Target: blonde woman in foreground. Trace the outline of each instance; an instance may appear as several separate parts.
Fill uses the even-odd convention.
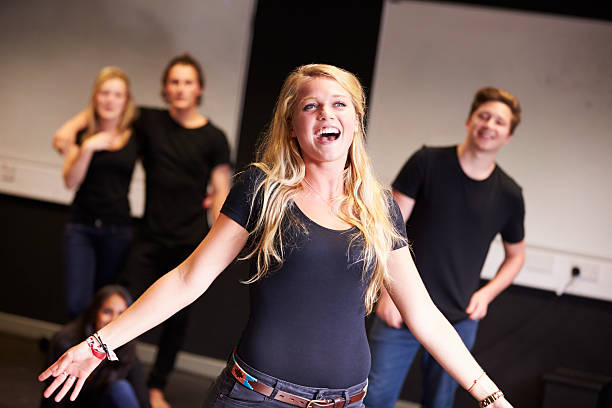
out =
[[[113,357],[112,350],[161,322],[199,297],[243,249],[253,265],[250,285],[251,307],[249,321],[227,367],[217,379],[204,403],[204,407],[363,407],[370,364],[370,356],[364,324],[364,314],[371,312],[380,289],[385,286],[407,325],[431,353],[483,407],[511,407],[497,386],[485,375],[448,322],[432,303],[414,265],[406,241],[402,216],[391,196],[373,177],[364,143],[365,96],[357,78],[347,71],[328,65],[305,65],[292,72],[284,83],[267,136],[262,144],[258,160],[237,179],[213,228],[196,250],[184,262],[157,281],[124,313],[89,339],[72,348],[39,376],[40,380],[56,377],[44,394],[61,400],[75,384],[70,399],[76,398],[87,377],[103,358]]]

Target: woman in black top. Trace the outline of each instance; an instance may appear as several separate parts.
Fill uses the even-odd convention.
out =
[[[160,322],[197,298],[243,249],[252,262],[250,318],[238,346],[205,403],[205,407],[362,407],[370,361],[363,316],[371,311],[382,285],[386,287],[408,326],[430,352],[478,400],[496,408],[511,407],[492,381],[485,375],[448,322],[431,301],[415,267],[406,241],[403,220],[396,204],[374,178],[365,149],[365,97],[359,81],[351,73],[330,65],[315,64],[298,67],[285,81],[257,161],[240,177],[230,193],[213,228],[192,255],[149,288],[121,318],[99,331],[97,337],[72,348],[40,376],[41,381],[54,375],[55,380],[45,392],[47,396],[63,384],[56,398],[62,398],[75,385],[70,398],[76,398],[85,379],[98,363],[97,350],[119,346]]]
[[[139,153],[138,145],[132,136],[130,126],[135,114],[135,109],[129,88],[129,79],[123,71],[114,67],[104,67],[98,75],[94,83],[90,104],[86,110],[88,126],[78,134],[76,143],[67,150],[63,171],[64,182],[68,188],[78,188],[71,207],[71,215],[64,232],[64,258],[67,304],[69,316],[73,318],[82,312],[89,303],[95,291],[106,284],[115,283],[119,270],[131,243],[132,232],[128,193],[135,162]]]
[[[119,361],[105,361],[93,371],[92,375],[88,378],[78,400],[74,403],[64,400],[58,403],[46,398],[42,399],[41,408],[61,407],[106,408],[145,408],[149,407],[148,393],[141,365],[136,356],[134,344],[130,342],[116,350]],[[48,358],[49,363],[53,362],[71,347],[103,327],[124,311],[132,302],[129,293],[123,287],[116,285],[109,285],[100,289],[89,306],[79,317],[68,324],[54,336],[51,342]]]

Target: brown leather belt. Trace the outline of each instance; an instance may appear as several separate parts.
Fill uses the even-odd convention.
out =
[[[303,408],[341,408],[345,406],[346,400],[342,397],[322,399],[315,399],[311,400],[286,392],[280,390],[274,395],[273,399],[295,406]],[[265,396],[270,397],[275,389],[262,383],[255,378],[251,376],[243,370],[233,357],[233,362],[231,368],[232,375],[237,381],[246,387]],[[367,386],[361,392],[349,397],[348,405],[360,401],[365,397]]]

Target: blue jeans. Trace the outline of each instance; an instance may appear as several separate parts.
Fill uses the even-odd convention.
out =
[[[108,385],[101,396],[98,406],[100,408],[140,408],[140,406],[133,387],[129,381],[125,379],[112,382]]]
[[[405,326],[400,329],[396,329],[389,326],[376,316],[369,333],[369,338],[372,356],[372,365],[369,377],[369,387],[365,402],[366,408],[393,408],[400,394],[407,373],[420,346],[419,342]],[[428,352],[424,350],[421,366],[423,383],[422,399],[421,403],[423,408],[452,408],[455,392],[458,386],[457,382],[446,372]],[[455,323],[453,326],[467,347],[470,351],[474,344],[478,325],[478,321],[468,319]]]
[[[271,398],[250,389],[235,379],[231,372],[231,364],[228,365],[212,385],[203,406],[205,408],[237,408],[248,407],[271,408],[295,408],[294,406]],[[316,388],[299,385],[281,380],[256,370],[245,363],[236,356],[236,360],[242,369],[262,383],[275,389],[271,395],[275,395],[279,390],[294,394],[307,399],[321,399],[343,397],[347,400],[351,396],[360,393],[366,385],[367,381],[345,389]],[[358,401],[351,404],[346,405],[342,408],[364,408],[363,401]]]
[[[93,225],[76,222],[68,222],[65,227],[64,232],[63,252],[65,277],[65,290],[68,312],[71,319],[75,318],[88,306],[96,291],[104,285],[116,283],[118,275],[132,240],[132,227],[128,225],[103,225],[100,221]]]

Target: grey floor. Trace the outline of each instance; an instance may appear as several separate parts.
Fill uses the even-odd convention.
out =
[[[43,389],[36,377],[43,368],[44,355],[40,349],[38,341],[0,332],[0,408],[29,408],[38,407]],[[166,392],[168,401],[172,404],[172,408],[187,408],[200,407],[210,384],[211,380],[207,378],[176,370],[170,377]]]
[[[30,338],[21,337],[17,335],[0,332],[0,408],[32,408],[39,407],[43,387],[37,380],[37,376],[43,369],[44,355],[39,346],[39,342]],[[166,392],[166,396],[173,408],[187,408],[200,407],[212,380],[206,377],[196,375],[179,370],[175,370],[170,377]],[[409,402],[399,401],[395,408],[417,408],[420,406]],[[150,368],[145,365],[147,372]]]

